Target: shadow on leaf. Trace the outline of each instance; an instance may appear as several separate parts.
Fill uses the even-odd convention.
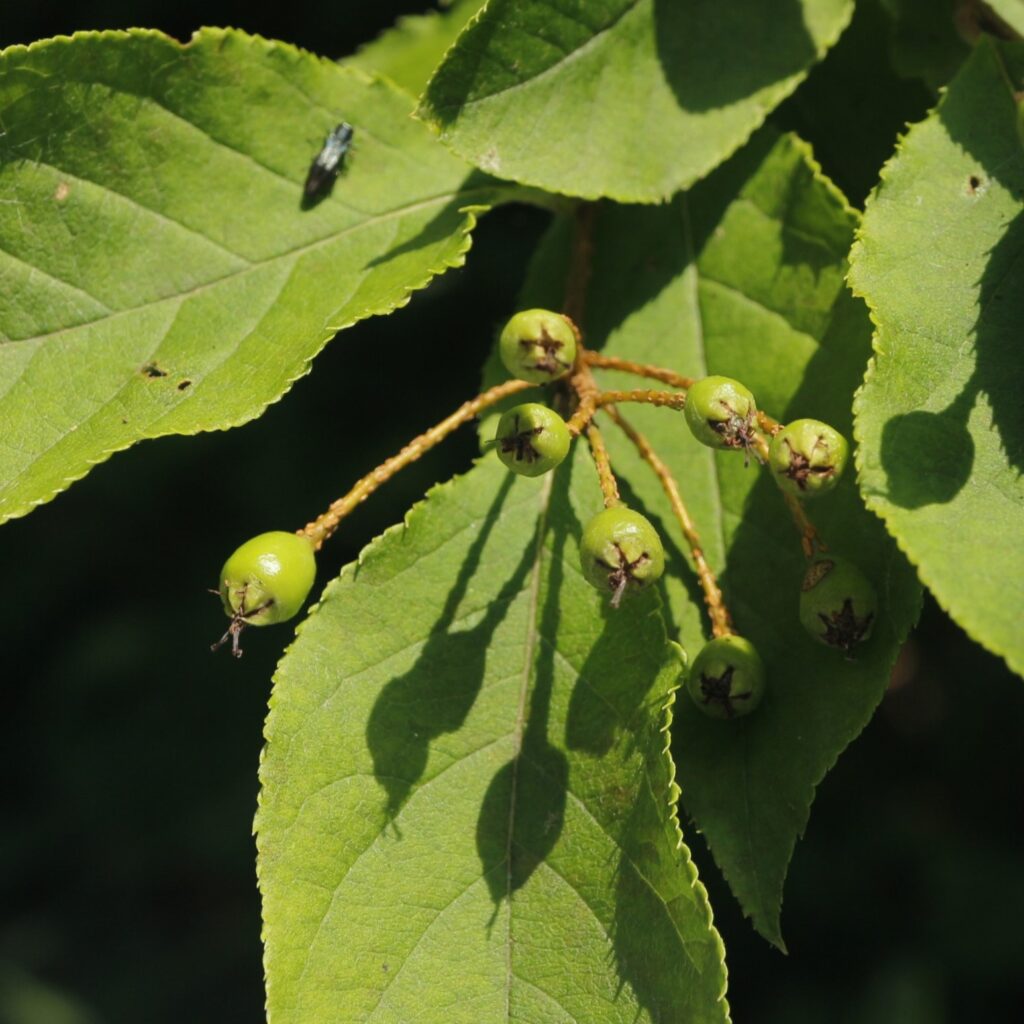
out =
[[[1020,324],[1024,321],[1024,215],[1017,215],[990,253],[980,283],[977,318],[973,330],[973,348],[954,361],[949,373],[956,372],[956,363],[973,359],[973,367],[962,388],[946,408],[938,412],[918,410],[892,417],[883,427],[880,454],[888,485],[887,498],[900,507],[911,509],[952,501],[970,479],[975,463],[975,442],[969,422],[981,402],[990,409],[991,423],[1007,461],[1020,474],[1024,469],[1024,376],[1019,357]]]
[[[411,670],[389,681],[380,692],[368,720],[366,735],[376,777],[387,793],[387,813],[393,820],[426,768],[430,742],[440,735],[456,731],[462,726],[479,692],[484,675],[490,639],[512,600],[523,589],[534,555],[532,544],[528,546],[514,572],[476,625],[464,630],[453,630],[457,610],[464,599],[513,482],[511,474],[502,485],[462,565],[438,619]]]
[[[369,270],[388,263],[401,256],[417,252],[425,248],[438,245],[450,239],[456,232],[465,215],[464,208],[478,204],[487,204],[487,197],[482,194],[486,187],[500,185],[495,179],[480,171],[475,170],[468,174],[450,200],[413,236],[379,256],[367,261],[365,269]]]
[[[553,523],[550,519],[538,526],[552,537],[547,588],[534,645],[528,655],[533,661],[524,665],[522,702],[515,728],[522,731],[518,753],[497,771],[485,794],[478,820],[477,849],[495,908],[522,886],[551,852],[562,831],[569,772],[566,754],[551,745],[548,735],[554,672],[555,647],[553,642],[558,633],[566,540],[570,533],[569,523]],[[567,509],[571,467],[567,464],[553,477],[550,507]],[[495,870],[505,863],[506,871]],[[529,690],[531,671],[534,685]]]
[[[807,30],[798,0],[776,0],[772,3],[733,5],[704,0],[682,4],[679,0],[654,0],[654,17],[658,54],[664,75],[674,92],[679,106],[686,111],[705,111],[734,104],[776,82],[788,78],[811,63],[817,48]]]

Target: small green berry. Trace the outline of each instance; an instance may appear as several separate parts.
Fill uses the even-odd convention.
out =
[[[507,467],[518,474],[531,477],[542,475],[561,463],[569,451],[571,437],[563,418],[546,406],[539,403],[524,403],[509,410],[501,417],[495,439],[499,458]]]
[[[713,639],[701,649],[694,661],[687,679],[686,689],[695,703],[707,716],[723,719],[745,716],[754,710],[762,699],[765,688],[765,669],[757,650],[750,641],[738,635],[732,634]]]
[[[573,326],[563,315],[543,309],[532,309],[517,313],[508,321],[500,335],[499,350],[503,364],[513,377],[539,384],[548,383],[564,376],[571,370],[576,359],[577,341]]]
[[[226,561],[221,571],[219,592],[225,612],[232,619],[229,629],[213,648],[217,649],[230,638],[232,642],[232,652],[236,657],[242,654],[239,642],[241,631],[248,626],[264,626],[286,621],[297,614],[309,593],[315,580],[316,566],[313,545],[305,535],[273,530],[259,535],[241,545]]]
[[[774,478],[782,490],[798,497],[808,498],[827,493],[836,486],[846,466],[849,448],[846,439],[827,423],[813,419],[798,419],[787,425],[772,439],[769,451],[769,462]]]
[[[687,424],[698,441],[710,447],[724,449],[742,449],[747,452],[754,443],[757,410],[753,394],[737,380],[721,376],[709,376],[694,383],[688,390],[684,413]]]
[[[799,609],[800,620],[805,629],[819,642],[849,654],[853,648],[869,637],[877,614],[877,598],[873,587],[857,567],[846,561],[830,556],[823,556],[814,560],[808,568],[802,582]]]
[[[659,579],[664,569],[664,550],[657,531],[644,516],[623,506],[616,506],[600,512],[588,522],[583,531],[580,543],[581,568],[584,578],[595,587],[612,595],[612,606],[617,607],[625,593],[642,590]]]

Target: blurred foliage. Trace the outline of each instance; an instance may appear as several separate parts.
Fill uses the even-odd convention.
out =
[[[4,701],[2,830],[0,834],[0,1024],[168,1024],[186,1021],[250,1024],[264,1017],[252,826],[263,718],[271,674],[288,630],[254,633],[239,664],[207,651],[222,629],[221,613],[206,589],[227,551],[259,529],[298,526],[365,471],[473,392],[497,322],[510,311],[530,252],[547,220],[539,211],[510,207],[484,218],[465,269],[445,276],[395,315],[362,323],[329,345],[310,375],[257,422],[230,432],[147,442],[105,464],[60,499],[1,529],[0,676]],[[729,952],[733,1017],[762,1024],[938,1024],[966,1020],[1011,1020],[1024,995],[1022,828],[1019,807],[1024,768],[1017,752],[1024,721],[1024,690],[1002,663],[973,644],[930,602],[879,713],[822,785],[805,840],[796,847],[783,916],[791,956],[783,957],[752,932],[691,828],[687,831]],[[4,45],[79,28],[157,26],[182,39],[200,24],[233,24],[335,56],[349,52],[420,2],[359,3],[259,6],[234,2],[99,1],[5,7],[0,39]],[[859,4],[857,25],[810,80],[830,84],[832,112],[797,95],[786,110],[830,173],[861,203],[904,122],[922,117],[932,101],[926,88],[886,71],[884,53],[867,69],[843,48],[871,44],[871,2]],[[470,430],[402,475],[348,521],[320,563],[325,582],[430,485],[466,467],[476,447]],[[457,358],[438,363],[417,339],[447,337]]]

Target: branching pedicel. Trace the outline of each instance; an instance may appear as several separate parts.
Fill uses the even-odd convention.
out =
[[[606,507],[584,527],[579,549],[583,577],[608,596],[613,607],[656,582],[664,572],[664,550],[653,524],[623,502],[597,417],[601,416],[626,435],[663,487],[693,562],[710,620],[712,639],[694,659],[687,687],[696,705],[712,717],[731,719],[754,711],[765,689],[764,666],[751,642],[736,632],[719,583],[703,552],[698,531],[673,474],[645,436],[629,423],[619,407],[632,403],[658,406],[684,420],[696,441],[724,453],[740,453],[766,467],[779,486],[800,535],[801,548],[810,563],[800,598],[800,621],[815,639],[849,657],[853,648],[868,638],[875,613],[874,589],[855,567],[838,559],[816,557],[827,550],[801,503],[834,490],[846,466],[848,447],[844,438],[827,424],[802,418],[784,427],[757,407],[754,395],[739,381],[715,375],[696,380],[670,369],[607,356],[586,349],[579,328],[570,315],[532,308],[513,316],[500,334],[499,353],[513,379],[485,390],[381,464],[294,536],[301,539],[290,565],[277,532],[252,539],[229,558],[221,575],[220,592],[232,621],[227,634],[237,655],[241,629],[288,619],[298,612],[314,581],[305,554],[320,548],[348,514],[395,474],[480,413],[527,389],[549,385],[568,419],[539,401],[520,404],[504,412],[492,443],[500,460],[518,475],[537,476],[558,468],[575,439],[585,435]],[[565,303],[579,318],[589,247],[589,217],[582,215]],[[603,370],[625,372],[675,389],[604,390],[593,374]],[[263,562],[274,563],[275,573],[260,572]]]

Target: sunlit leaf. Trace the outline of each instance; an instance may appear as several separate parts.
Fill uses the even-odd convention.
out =
[[[409,118],[409,99],[395,87],[281,44],[230,31],[203,30],[186,46],[154,31],[91,33],[5,50],[0,57],[0,355],[0,520],[24,514],[113,453],[143,438],[230,427],[251,419],[284,393],[334,332],[364,317],[393,310],[436,274],[463,261],[476,211],[496,194]],[[303,181],[329,130],[343,119],[355,125],[355,148],[332,191],[315,204],[303,203]]]
[[[968,632],[1024,674],[1024,637],[1020,612],[1024,599],[1024,366],[1021,356],[1020,326],[1024,318],[1024,159],[1015,94],[1024,86],[1024,45],[983,42],[950,86],[934,114],[910,130],[869,203],[852,262],[851,283],[868,301],[876,326],[874,363],[856,405],[860,479],[866,501],[883,519],[936,598]]]

